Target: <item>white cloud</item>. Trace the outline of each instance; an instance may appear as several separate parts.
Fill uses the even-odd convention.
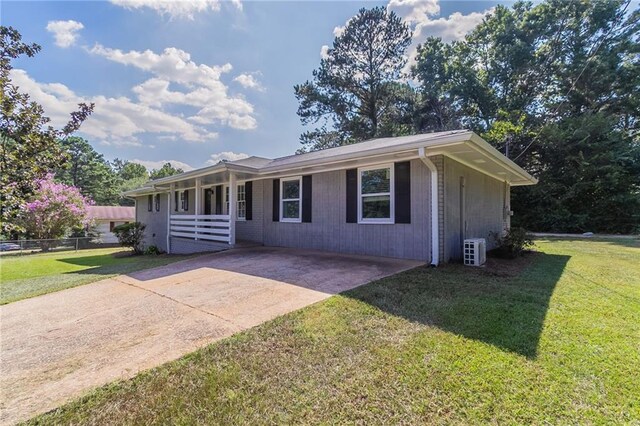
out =
[[[422,22],[432,16],[437,16],[440,12],[439,0],[390,0],[387,9],[394,12],[406,22],[413,23],[417,23]]]
[[[134,159],[130,162],[140,164],[146,167],[148,171],[160,169],[164,164],[169,163],[175,168],[179,168],[186,172],[187,171],[194,170],[194,167],[186,163],[176,160],[160,160],[156,161],[146,160]]]
[[[137,136],[143,133],[156,133],[160,135],[173,135],[184,141],[201,142],[215,138],[217,134],[194,124],[181,117],[173,115],[147,105],[137,103],[126,97],[86,96],[77,95],[65,85],[57,83],[50,84],[37,82],[23,70],[12,69],[10,76],[14,84],[20,87],[21,91],[25,92],[30,95],[31,99],[42,105],[46,115],[50,117],[53,125],[59,128],[65,125],[69,118],[69,113],[77,109],[77,104],[81,102],[95,102],[95,109],[93,113],[81,127],[81,133],[100,140],[103,144],[118,145],[140,145]]]
[[[111,3],[129,9],[135,9],[148,8],[164,16],[167,16],[172,19],[177,18],[181,18],[193,20],[196,15],[209,11],[218,12],[221,8],[221,0],[125,0],[111,0]],[[243,9],[241,0],[231,0],[231,2],[240,12]]]
[[[254,74],[243,73],[232,79],[237,82],[242,86],[246,88],[254,89],[258,91],[264,91],[265,89],[257,79]]]
[[[85,27],[82,23],[72,20],[65,21],[49,21],[45,29],[54,35],[55,43],[58,47],[67,48],[73,45],[76,41],[80,30]]]
[[[492,13],[493,9],[489,9],[482,12],[474,12],[464,15],[457,11],[446,17],[435,18],[440,12],[439,0],[390,0],[386,10],[396,12],[413,31],[412,43],[408,53],[409,60],[405,72],[409,70],[415,59],[417,52],[417,46],[431,36],[440,37],[446,42],[463,39],[465,35],[475,28],[482,20],[486,14]]]
[[[155,76],[132,89],[142,104],[159,108],[168,104],[179,104],[200,108],[189,120],[195,123],[206,125],[217,123],[243,130],[249,130],[257,127],[257,121],[253,116],[254,110],[253,105],[240,96],[229,95],[227,86],[221,81],[221,77],[232,70],[231,64],[216,66],[195,63],[188,52],[174,48],[167,48],[160,54],[149,50],[124,52],[118,49],[107,48],[97,44],[89,52],[115,62],[132,66],[151,73]],[[171,89],[172,84],[182,86],[188,90]]]
[[[246,154],[242,153],[235,153],[230,151],[226,151],[211,155],[209,160],[207,160],[206,164],[213,165],[217,164],[221,161],[235,161],[250,157]]]
[[[414,36],[414,42],[423,42],[428,36],[436,36],[440,37],[447,42],[455,40],[461,40],[480,23],[487,13],[491,13],[493,10],[487,10],[483,12],[474,12],[466,15],[456,12],[446,18],[430,19],[423,22],[418,25],[419,31]]]
[[[323,45],[321,48],[320,53],[321,59],[328,59],[329,55],[328,54],[328,50],[331,48],[327,45]]]

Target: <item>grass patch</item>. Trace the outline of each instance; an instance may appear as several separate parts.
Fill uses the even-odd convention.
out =
[[[29,421],[33,424],[271,424],[275,423],[448,424],[508,423],[513,424],[575,424],[632,423],[640,420],[640,389],[638,382],[640,367],[640,245],[607,241],[570,241],[538,240],[540,253],[513,262],[493,260],[487,268],[476,269],[450,264],[436,269],[419,268],[372,283],[279,318],[127,380],[99,388],[83,398]]]
[[[0,258],[0,305],[93,282],[120,274],[127,273],[163,265],[187,258],[186,256],[167,255],[151,256],[132,256],[130,251],[119,248],[106,248],[68,252],[46,253],[21,256],[7,256]]]

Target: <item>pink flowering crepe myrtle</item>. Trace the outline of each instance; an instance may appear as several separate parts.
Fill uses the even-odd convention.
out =
[[[36,181],[36,190],[30,201],[22,204],[20,217],[22,226],[26,229],[32,238],[43,239],[51,239],[60,238],[74,228],[88,227],[92,221],[88,216],[88,207],[94,202],[81,194],[78,188],[60,183],[55,182],[52,174],[47,174],[45,177]]]

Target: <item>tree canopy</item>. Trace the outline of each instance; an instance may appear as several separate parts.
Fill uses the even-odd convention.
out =
[[[168,161],[159,169],[155,169],[150,172],[150,178],[153,180],[171,176],[185,172],[182,169],[173,167]]]
[[[68,159],[64,167],[58,169],[56,173],[56,179],[61,182],[79,188],[84,196],[89,196],[97,205],[109,205],[118,204],[120,187],[118,176],[102,155],[95,151],[88,141],[82,138],[73,136],[60,141],[61,147]]]

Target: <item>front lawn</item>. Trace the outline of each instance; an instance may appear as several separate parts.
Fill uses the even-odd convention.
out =
[[[0,305],[96,281],[116,275],[159,266],[187,258],[183,256],[166,255],[152,256],[132,256],[130,251],[119,248],[82,250],[77,252],[42,253],[22,256],[4,256],[0,258]]]
[[[463,424],[626,424],[640,421],[640,243],[636,241],[546,240],[537,242],[540,252],[512,262],[495,260],[484,270],[449,264],[435,269],[422,267],[375,282],[279,318],[128,380],[103,387],[78,400],[31,421],[35,424],[275,424],[285,423],[434,424],[448,423]]]

